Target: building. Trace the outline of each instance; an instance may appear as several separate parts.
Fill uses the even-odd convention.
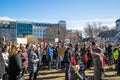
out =
[[[99,33],[100,34],[96,37],[100,37],[102,42],[114,42],[112,43],[116,44],[120,42],[120,19],[119,19],[115,21],[116,25],[116,29],[107,31],[103,31]]]
[[[95,38],[100,38],[99,39],[98,41],[101,42],[113,42],[114,41],[114,37],[117,35],[118,31],[114,30],[107,30],[109,31],[104,31],[100,32],[98,36]],[[96,39],[96,40],[97,40],[98,39]]]
[[[61,19],[58,23],[58,26],[65,27],[66,27],[66,21],[62,20]]]
[[[44,37],[44,33],[45,35],[44,31],[46,28],[54,26],[58,26],[58,24],[46,23],[39,23],[33,22],[33,26],[32,30],[33,28],[33,33],[32,34],[38,38],[39,38],[43,39]]]
[[[6,17],[0,17],[0,32],[1,32],[0,36],[4,36],[6,40],[15,41],[16,41],[17,38],[22,38],[27,35],[33,35],[40,39],[43,39],[45,37],[44,33],[45,35],[45,30],[46,28],[54,26],[54,27],[57,26],[58,27],[59,26],[66,27],[66,21],[62,20],[57,23],[46,23],[32,22],[21,21],[17,21],[13,19]]]
[[[62,27],[66,27],[66,21],[60,20],[62,21],[60,21],[57,23],[41,23],[33,22],[33,35],[37,37],[38,38],[43,39],[45,36],[46,38],[45,33],[46,32],[44,32],[46,28],[51,27],[55,26],[53,27],[57,26],[55,27],[59,26]]]
[[[66,27],[66,21],[60,21],[56,24],[57,23],[46,23],[32,22],[19,22],[21,21],[17,22],[17,37],[21,37],[20,38],[25,36],[26,35],[33,35],[40,39],[42,39],[46,36],[44,36],[45,32],[44,32],[46,28],[54,26],[61,26]]]
[[[116,31],[117,33],[114,38],[114,43],[119,43],[120,41],[120,19],[119,19],[117,20],[116,21]]]
[[[27,35],[32,35],[32,29],[33,31],[32,27],[33,28],[32,22],[22,22],[18,21],[17,24],[17,37],[20,38],[21,38]]]
[[[6,17],[0,17],[0,36],[4,36],[5,38],[5,40],[11,41],[15,41],[16,39],[16,20]]]
[[[116,30],[119,31],[120,31],[120,19],[119,19],[117,20],[116,20],[115,24],[116,22]]]

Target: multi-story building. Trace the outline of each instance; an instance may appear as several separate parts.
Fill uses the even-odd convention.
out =
[[[5,40],[11,41],[15,41],[16,39],[16,20],[11,19],[6,17],[0,17],[0,36],[4,36],[5,38]]]
[[[100,40],[103,42],[113,42],[115,44],[120,42],[120,19],[119,19],[115,21],[116,25],[116,29],[113,30],[103,31],[99,33],[98,37],[100,37]]]
[[[46,23],[35,23],[34,21],[33,26],[33,35],[37,37],[38,38],[44,38],[43,34],[44,36],[44,30],[49,27],[56,26],[58,26],[58,24]]]
[[[33,25],[33,35],[37,37],[38,38],[44,38],[45,36],[44,37],[45,32],[44,32],[46,28],[54,26],[66,27],[66,21],[62,21],[64,20],[60,21],[56,24],[57,23],[38,23],[34,22]]]
[[[119,31],[120,31],[120,19],[116,20],[116,30]]]
[[[17,22],[17,37],[21,38],[27,35],[32,35],[32,28],[33,30],[32,22],[19,22],[21,21]]]
[[[58,26],[65,27],[66,27],[66,21],[62,20],[61,19],[58,23]]]
[[[117,34],[115,35],[113,43],[114,42],[115,43],[119,43],[120,41],[120,19],[117,19],[116,22],[116,30]]]
[[[46,28],[54,26],[55,28],[55,26],[59,26],[66,27],[66,21],[64,21],[62,20],[57,23],[46,23],[32,22],[18,21],[17,21],[13,19],[11,19],[7,17],[0,17],[0,36],[4,36],[6,40],[15,41],[16,41],[17,38],[22,38],[27,35],[33,35],[37,37],[38,38],[43,39],[45,36],[44,37],[45,31]]]

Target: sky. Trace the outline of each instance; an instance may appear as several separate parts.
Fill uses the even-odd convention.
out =
[[[115,21],[120,18],[120,0],[0,0],[0,17],[7,17],[12,18],[18,21],[32,21],[39,22],[52,23],[56,23],[60,20],[65,20],[67,24],[67,28],[70,29],[76,29],[83,30],[84,27],[89,23],[94,23],[92,22],[98,23],[100,22],[101,24],[111,26],[115,25]]]

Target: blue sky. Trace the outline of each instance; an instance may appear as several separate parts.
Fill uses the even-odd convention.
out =
[[[5,16],[16,19],[17,20],[37,21],[41,22],[56,23],[60,20],[66,20],[67,24],[67,28],[72,29],[81,29],[88,23],[96,22],[101,22],[102,24],[109,25],[113,25],[115,22],[115,20],[120,18],[120,9],[119,11],[120,5],[120,0],[0,0],[0,17],[4,17]]]

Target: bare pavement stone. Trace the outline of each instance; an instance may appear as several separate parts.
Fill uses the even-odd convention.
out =
[[[50,70],[44,69],[46,70],[41,70],[39,71],[40,75],[36,78],[38,78],[38,80],[65,80],[65,72],[62,70],[63,71],[59,70],[54,69]],[[114,66],[115,65],[111,66],[111,69],[109,66],[105,66],[105,78],[104,76],[103,80],[120,80],[120,76],[118,76],[116,75],[116,71],[114,70]],[[93,75],[94,77],[93,70],[95,68],[91,68],[91,70],[87,70],[85,71],[86,77],[87,75],[90,79],[91,77],[91,80],[93,80]],[[25,80],[28,80],[29,74],[25,74]]]

